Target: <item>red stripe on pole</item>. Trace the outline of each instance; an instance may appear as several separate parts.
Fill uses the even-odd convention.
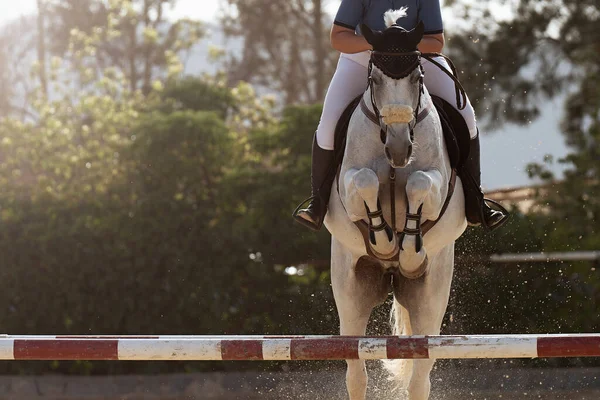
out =
[[[292,339],[290,350],[292,360],[334,360],[355,359],[359,359],[359,350],[358,352],[359,338],[345,337],[344,338],[328,339]]]
[[[250,360],[254,361],[259,360],[263,360],[262,344],[263,340],[223,340],[221,343],[221,352],[223,360],[236,360],[240,361],[245,360]]]
[[[394,359],[408,358],[413,359],[425,359],[429,358],[428,343],[428,338],[409,338],[391,337],[387,339],[387,359]]]
[[[546,338],[542,337],[538,338],[537,345],[538,357],[542,358],[547,357],[600,357],[600,337],[550,337]]]
[[[24,340],[14,340],[14,358],[18,360],[118,360],[118,340],[76,340],[78,339],[58,340],[50,339],[36,340],[24,339]]]

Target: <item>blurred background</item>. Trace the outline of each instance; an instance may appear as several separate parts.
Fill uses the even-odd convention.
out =
[[[338,334],[338,323],[329,280],[329,234],[324,230],[315,234],[293,223],[290,212],[309,194],[310,148],[323,98],[339,56],[329,47],[329,31],[339,0],[0,0],[0,332],[11,334]],[[598,261],[491,262],[491,254],[560,251],[600,250],[600,5],[597,0],[447,0],[443,3],[448,54],[453,59],[482,124],[483,184],[488,194],[512,208],[511,223],[493,234],[471,227],[457,244],[456,274],[443,334],[600,332],[600,274]],[[1,362],[0,371],[5,374],[66,373],[80,375],[236,371],[342,370],[344,363],[237,363]],[[598,367],[597,360],[557,360],[518,362],[529,368]],[[389,334],[387,304],[374,314],[370,334]],[[475,364],[445,361],[441,366],[467,368]],[[494,366],[514,363],[495,360]]]

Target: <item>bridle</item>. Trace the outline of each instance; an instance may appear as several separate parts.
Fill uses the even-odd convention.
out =
[[[421,102],[421,98],[424,93],[424,73],[420,58],[424,58],[436,66],[443,72],[451,78],[455,84],[456,103],[458,110],[463,110],[466,106],[467,99],[465,90],[456,76],[456,70],[452,61],[446,56],[440,53],[421,53],[420,51],[398,52],[385,52],[373,50],[368,65],[368,88],[370,92],[370,99],[376,121],[380,126],[380,138],[383,144],[387,139],[387,125],[381,123],[381,117],[380,110],[376,103],[373,75],[373,66],[376,66],[385,75],[395,80],[402,79],[411,74],[416,68],[420,68],[419,87],[417,105],[414,109],[414,115],[411,127],[409,124],[410,138],[412,142],[414,139],[414,129],[418,123],[418,116],[420,112]],[[415,57],[414,62],[399,72],[392,71],[377,59],[377,57]],[[450,72],[441,64],[433,58],[440,57],[446,60],[452,72]]]
[[[404,52],[390,52],[372,51],[368,67],[368,88],[370,92],[370,98],[372,107],[377,121],[379,121],[380,129],[380,140],[385,144],[387,137],[387,125],[381,123],[381,116],[379,108],[376,101],[374,87],[374,82],[372,74],[374,65],[378,67],[385,75],[395,80],[404,78],[409,75],[418,67],[421,73],[419,80],[419,88],[417,106],[413,108],[414,114],[412,122],[412,127],[409,122],[410,141],[414,141],[414,129],[418,123],[417,118],[420,110],[421,100],[421,96],[424,92],[424,87],[423,83],[424,75],[420,60],[422,53],[418,51]],[[415,57],[415,61],[409,66],[399,73],[392,72],[381,63],[377,62],[376,57]]]

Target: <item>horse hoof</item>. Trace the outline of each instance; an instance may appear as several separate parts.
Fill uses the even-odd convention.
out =
[[[403,270],[401,266],[399,268],[401,275],[408,279],[414,280],[423,277],[429,270],[429,265],[428,256],[426,255],[424,260],[420,266],[414,271],[410,272]]]

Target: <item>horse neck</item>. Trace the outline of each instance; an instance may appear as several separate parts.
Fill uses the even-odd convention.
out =
[[[380,127],[368,118],[362,110],[360,104],[357,109],[360,116],[358,120],[361,126],[359,129],[349,129],[349,136],[355,136],[355,140],[360,144],[362,153],[370,153],[371,156],[384,156],[383,148],[380,137]],[[368,109],[374,114],[373,106],[371,100],[371,88],[368,86],[362,96],[362,100]]]

